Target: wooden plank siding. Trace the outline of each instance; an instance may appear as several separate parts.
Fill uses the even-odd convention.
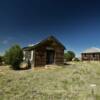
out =
[[[46,49],[47,47],[53,48],[55,53],[54,58],[54,64],[63,64],[64,62],[64,49],[58,45],[56,43],[56,46],[49,45],[49,47],[48,45],[44,45],[40,47],[37,49],[35,49],[35,66],[42,66],[46,65]]]
[[[57,47],[56,50],[55,59],[55,63],[58,64],[63,64],[64,62],[64,49],[60,47]]]
[[[100,53],[82,53],[82,60],[85,61],[100,61]]]

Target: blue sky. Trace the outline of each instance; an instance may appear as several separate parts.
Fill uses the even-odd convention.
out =
[[[48,36],[53,35],[57,38],[66,46],[67,50],[74,50],[77,55],[81,54],[79,53],[90,47],[96,47],[100,48],[100,1],[98,0],[0,0],[0,54],[2,54],[12,45],[16,43],[20,44],[23,47],[28,45],[29,44],[33,44],[39,41]]]

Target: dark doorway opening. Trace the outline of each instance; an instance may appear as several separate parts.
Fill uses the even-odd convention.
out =
[[[46,64],[53,64],[54,62],[54,57],[55,53],[54,50],[47,50],[46,53]]]

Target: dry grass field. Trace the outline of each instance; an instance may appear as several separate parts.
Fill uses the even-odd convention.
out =
[[[27,70],[17,71],[15,71],[9,68],[9,66],[0,66],[0,100],[100,100],[100,62],[73,62],[68,65],[60,66],[55,66],[47,68],[39,68]],[[94,86],[96,87],[91,86],[91,84],[95,84],[97,86]],[[94,91],[92,91],[92,87],[93,87]]]

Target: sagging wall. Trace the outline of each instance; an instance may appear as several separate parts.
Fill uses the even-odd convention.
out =
[[[64,49],[60,47],[56,47],[55,50],[55,64],[64,64]]]
[[[83,53],[81,54],[82,58],[82,61],[100,61],[100,53]]]
[[[35,66],[44,66],[46,63],[46,55],[45,48],[39,48],[41,49],[36,49],[35,52],[34,65]]]
[[[30,60],[31,58],[31,51],[25,50],[23,52],[23,60],[26,61]]]
[[[64,62],[64,48],[58,45],[53,46],[51,45],[44,45],[34,50],[34,57],[35,55],[34,62],[34,66],[45,66],[46,64],[46,48],[48,47],[53,48],[55,53],[54,58],[54,64],[63,64]]]
[[[23,61],[27,61],[26,62],[30,61],[32,67],[33,65],[34,67],[34,50],[23,50]]]

